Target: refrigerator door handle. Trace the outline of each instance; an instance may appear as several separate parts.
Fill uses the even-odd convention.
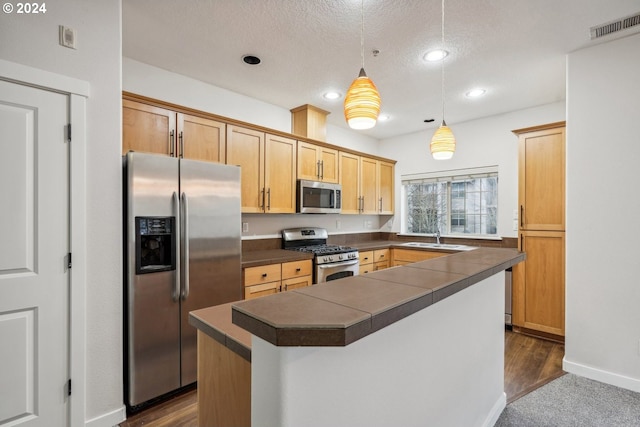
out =
[[[178,265],[176,275],[175,273],[174,288],[172,294],[172,300],[178,303],[180,295],[180,281],[179,266],[179,262]],[[175,192],[173,192],[172,199],[172,209],[174,216],[179,217],[179,205],[178,194]],[[178,230],[177,238],[180,238]]]
[[[182,200],[182,216],[183,230],[182,235],[183,249],[182,254],[183,260],[181,264],[184,275],[181,298],[182,300],[186,300],[189,294],[189,218],[188,197],[184,191],[181,196]]]

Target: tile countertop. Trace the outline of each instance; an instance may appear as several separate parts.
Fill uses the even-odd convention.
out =
[[[525,259],[525,254],[514,249],[480,247],[471,251],[454,253],[446,256],[316,285],[309,287],[231,304],[232,323],[277,346],[345,346],[516,264]]]

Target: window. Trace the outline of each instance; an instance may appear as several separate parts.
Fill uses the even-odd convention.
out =
[[[403,207],[403,220],[402,231],[406,233],[432,234],[438,231],[442,234],[464,234],[493,236],[497,234],[497,217],[498,179],[497,166],[473,169],[409,175],[402,176]]]

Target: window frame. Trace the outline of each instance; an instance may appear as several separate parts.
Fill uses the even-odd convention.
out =
[[[411,232],[407,231],[409,223],[409,213],[407,185],[416,184],[446,183],[446,216],[438,212],[436,221],[438,230],[442,236],[474,238],[499,238],[498,231],[498,222],[499,179],[498,166],[486,166],[474,168],[401,175],[401,234],[425,236],[433,236],[436,232]],[[464,211],[453,213],[453,201],[455,197],[452,190],[456,183],[468,181],[470,179],[481,179],[483,178],[495,178],[495,203],[488,206],[480,204],[486,206],[486,210],[493,209],[495,213],[495,233],[468,233],[456,231],[452,231],[452,222],[458,215],[458,219],[466,228],[469,215],[478,215],[480,219],[479,223],[481,230],[483,219],[491,217],[489,213],[483,213],[475,214],[468,211],[466,201]],[[461,192],[464,201],[468,192],[465,187]],[[480,195],[484,192],[481,186],[479,191]],[[443,229],[442,224],[446,224],[446,229]]]

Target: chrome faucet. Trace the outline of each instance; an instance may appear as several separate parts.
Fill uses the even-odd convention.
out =
[[[441,237],[440,232],[438,227],[436,230],[435,236],[436,240],[436,244],[440,245],[440,235]]]

